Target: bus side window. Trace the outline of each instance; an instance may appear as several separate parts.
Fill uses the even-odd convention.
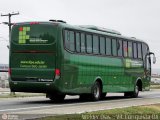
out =
[[[116,39],[112,39],[112,52],[113,56],[117,56],[117,40]]]
[[[128,57],[132,58],[133,56],[133,51],[132,42],[128,42]]]
[[[72,31],[65,30],[65,46],[68,50],[73,51],[75,51],[75,43],[74,36],[74,32]]]
[[[65,46],[68,50],[70,47],[70,43],[69,45],[70,40],[69,35],[69,31],[67,30],[65,30],[65,39],[64,37],[65,41]]]
[[[110,38],[106,38],[106,55],[111,55],[111,39]]]
[[[123,41],[123,49],[124,57],[128,57],[128,50],[127,41]]]
[[[99,54],[99,40],[97,35],[93,35],[93,53],[95,54]]]
[[[140,58],[141,60],[142,56],[142,50],[141,43],[138,43],[138,58]]]
[[[105,38],[104,37],[100,37],[100,54],[105,54]]]
[[[85,34],[83,33],[81,33],[81,52],[84,53],[86,52],[86,46],[85,43],[86,45],[85,40]]]
[[[86,37],[87,50],[87,53],[92,53],[92,35],[87,34]]]
[[[71,51],[75,51],[75,41],[74,32],[72,31],[70,31],[70,49]]]
[[[121,58],[122,54],[122,40],[118,40],[117,46],[118,52],[118,56],[120,56]]]
[[[137,58],[137,43],[133,43],[133,52],[134,54],[133,53],[134,58]]]
[[[145,58],[147,54],[149,51],[148,46],[147,45],[143,43],[142,46],[143,58],[144,61],[145,59]]]
[[[80,52],[80,33],[76,33],[76,52]]]

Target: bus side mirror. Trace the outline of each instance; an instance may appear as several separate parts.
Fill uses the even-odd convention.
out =
[[[10,47],[11,46],[7,45],[7,48],[10,49]]]
[[[156,58],[154,53],[152,52],[150,52],[149,55],[153,55],[153,64],[157,63],[156,62]]]
[[[154,54],[153,59],[153,64],[157,63],[156,62],[156,58]]]

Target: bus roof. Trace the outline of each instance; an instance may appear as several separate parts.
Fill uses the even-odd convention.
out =
[[[36,22],[38,21],[34,22],[24,22],[13,24],[16,25],[31,24],[55,24],[61,27],[62,28],[74,29],[74,30],[87,32],[92,33],[98,34],[105,35],[118,38],[123,39],[129,40],[133,41],[142,42],[146,44],[148,44],[145,41],[138,39],[134,37],[130,37],[124,36],[119,32],[115,30],[104,28],[99,27],[91,25],[71,25],[66,23],[66,22],[59,20],[56,21],[56,20],[53,21],[52,19],[51,21],[39,22],[40,21]]]
[[[146,42],[140,39],[138,39],[134,37],[128,37],[123,35],[119,32],[115,30],[104,28],[99,27],[91,25],[72,25],[64,23],[57,23],[64,28],[73,29],[79,31],[83,31],[91,33],[96,33],[94,34],[98,33],[97,34],[105,35],[113,37],[115,37],[119,38],[133,41],[142,42],[148,45]]]

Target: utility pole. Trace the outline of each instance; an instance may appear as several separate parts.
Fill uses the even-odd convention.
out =
[[[11,22],[11,17],[14,15],[19,15],[19,12],[15,13],[11,13],[5,14],[1,14],[2,17],[8,16],[9,20],[9,22],[3,22],[3,23],[8,25],[9,27],[9,37],[11,32],[11,27],[13,24]]]
[[[9,42],[10,40],[11,32],[11,28],[13,24],[12,22],[11,24],[11,17],[14,15],[19,15],[19,12],[15,13],[11,13],[5,14],[1,14],[2,17],[6,17],[6,16],[9,18],[9,22],[3,22],[3,24],[5,24],[9,26]],[[10,91],[12,92],[9,94],[14,95],[15,95],[15,92]],[[9,47],[8,46],[8,48],[9,48]]]

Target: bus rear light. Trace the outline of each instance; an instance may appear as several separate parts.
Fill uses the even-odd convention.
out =
[[[60,74],[60,70],[59,69],[55,69],[55,75],[59,76]]]
[[[11,76],[11,68],[9,68],[8,71],[8,75]]]
[[[39,22],[30,22],[31,25],[35,24],[39,24]]]
[[[23,27],[21,27],[20,26],[19,31],[23,31]]]
[[[30,53],[37,53],[37,51],[27,51]]]
[[[60,75],[60,69],[55,69],[55,78],[58,79],[59,79]]]

